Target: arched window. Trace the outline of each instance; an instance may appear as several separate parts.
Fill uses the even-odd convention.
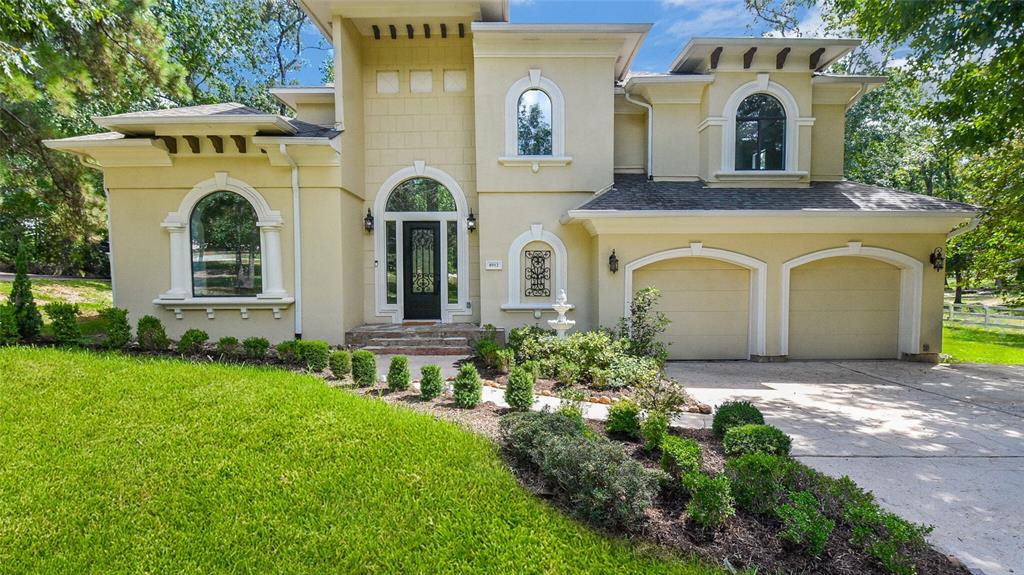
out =
[[[456,203],[450,191],[443,185],[435,180],[428,178],[416,177],[404,181],[394,188],[388,198],[385,210],[389,212],[451,212],[456,211]]]
[[[518,102],[517,133],[518,151],[519,155],[539,156],[544,155],[551,156],[553,151],[552,125],[551,121],[552,107],[551,98],[541,89],[530,89],[522,92]]]
[[[500,307],[505,310],[550,310],[550,306],[561,291],[566,290],[568,260],[565,245],[557,235],[543,228],[542,224],[532,224],[529,229],[515,238],[510,245],[508,254],[509,270],[507,275],[508,287],[508,301]]]
[[[736,116],[735,159],[735,170],[784,170],[786,154],[786,112],[781,102],[770,94],[759,93],[746,97],[738,107]]]
[[[260,231],[257,225],[257,215],[252,205],[240,195],[230,191],[218,191],[203,197],[193,208],[190,218],[190,236],[193,297],[254,296],[262,291],[262,265]]]

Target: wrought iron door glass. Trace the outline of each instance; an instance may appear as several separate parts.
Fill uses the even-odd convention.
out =
[[[412,235],[410,241],[412,252],[412,293],[417,294],[433,294],[437,293],[434,261],[436,240],[434,230],[426,228],[416,228],[411,231]]]

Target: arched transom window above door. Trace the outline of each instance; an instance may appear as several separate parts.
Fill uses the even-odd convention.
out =
[[[400,183],[389,195],[385,209],[389,212],[452,212],[456,211],[455,201],[450,191],[441,183],[433,179],[421,177],[414,177]]]

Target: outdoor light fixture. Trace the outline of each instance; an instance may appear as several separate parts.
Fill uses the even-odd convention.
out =
[[[466,222],[467,224],[467,228],[470,233],[476,230],[476,218],[471,208]]]
[[[937,248],[929,255],[929,260],[933,267],[936,271],[940,271],[944,268],[945,258],[941,248]]]
[[[609,269],[613,274],[617,272],[619,267],[619,262],[614,249],[613,250],[608,260]]]
[[[374,218],[372,214],[370,209],[368,207],[366,215],[363,220],[364,228],[367,232],[372,232],[374,229]]]

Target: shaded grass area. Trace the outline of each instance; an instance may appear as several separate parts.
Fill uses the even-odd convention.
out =
[[[42,306],[55,301],[78,304],[80,312],[79,323],[85,337],[100,333],[103,327],[98,315],[99,311],[112,305],[112,294],[110,282],[105,280],[32,279],[32,289],[34,298],[44,318],[43,335],[51,335],[49,319]],[[0,281],[0,306],[8,300],[12,287],[12,281]]]
[[[214,365],[22,347],[0,349],[0,530],[0,565],[14,572],[390,572],[527,572],[712,573],[716,571],[652,547],[642,548],[592,532],[529,496],[516,482],[489,442],[447,423],[325,386],[320,379],[277,370]]]
[[[1018,333],[1006,331],[964,327],[946,325],[943,330],[943,352],[950,355],[953,362],[962,363],[1024,364],[1024,332]]]

